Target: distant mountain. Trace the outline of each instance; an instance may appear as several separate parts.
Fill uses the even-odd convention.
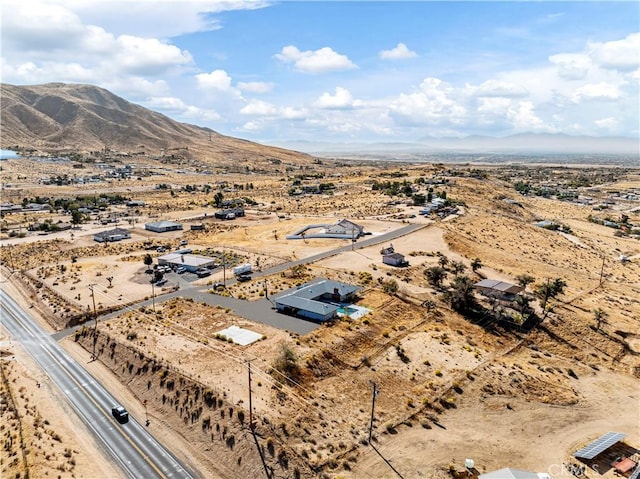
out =
[[[177,122],[163,115],[127,101],[104,89],[95,86],[82,84],[49,83],[41,85],[21,86],[0,83],[1,92],[0,139],[1,147],[10,149],[16,146],[46,151],[64,151],[72,150],[84,152],[108,149],[132,153],[144,151],[147,155],[174,154],[187,158],[197,156],[216,162],[231,162],[236,164],[245,160],[312,161],[307,154],[262,145],[244,140],[221,135],[210,129]]]
[[[546,134],[524,133],[500,138],[484,136],[472,136],[460,138],[437,138],[425,137],[413,142],[340,143],[330,143],[295,141],[273,143],[285,148],[291,148],[316,155],[333,156],[342,153],[356,154],[397,155],[407,156],[413,154],[459,153],[494,154],[530,154],[534,155],[547,154],[595,154],[640,155],[640,144],[638,139],[622,137],[604,137],[574,136],[563,134]]]

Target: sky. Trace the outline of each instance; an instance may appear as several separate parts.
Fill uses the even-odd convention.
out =
[[[85,83],[103,87],[124,98],[180,121],[211,128],[223,134],[271,144],[293,141],[326,142],[415,142],[435,138],[477,135],[501,137],[524,132],[598,136],[639,137],[640,31],[640,2],[582,1],[554,2],[363,1],[163,0],[3,0],[1,7],[1,82],[20,85],[54,82]]]

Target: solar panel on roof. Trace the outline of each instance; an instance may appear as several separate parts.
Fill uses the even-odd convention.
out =
[[[588,459],[592,459],[599,454],[624,438],[627,434],[610,432],[605,434],[583,448],[574,453],[574,457]]]

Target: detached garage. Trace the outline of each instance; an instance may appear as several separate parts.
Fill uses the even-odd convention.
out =
[[[105,231],[94,234],[94,241],[99,242],[112,242],[119,241],[125,239],[131,238],[131,235],[129,231],[121,228],[117,228]]]
[[[145,229],[151,231],[159,233],[165,232],[172,231],[182,230],[183,228],[182,224],[177,222],[169,221],[161,221],[159,222],[151,222],[145,224]]]

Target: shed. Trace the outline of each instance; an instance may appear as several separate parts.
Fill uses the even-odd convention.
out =
[[[120,228],[113,229],[97,233],[94,236],[94,241],[99,242],[113,242],[122,240],[130,238],[132,236],[128,230]]]
[[[485,279],[474,284],[474,288],[480,291],[482,295],[497,297],[510,300],[514,298],[514,296],[525,290],[523,287],[502,281],[489,279]]]
[[[151,231],[161,233],[159,232],[164,232],[182,230],[183,228],[182,224],[177,222],[169,221],[161,221],[159,222],[155,222],[145,223],[145,229]]]
[[[382,262],[389,265],[394,266],[405,266],[409,263],[405,260],[405,256],[403,254],[394,252],[395,253],[384,254],[382,257]]]

